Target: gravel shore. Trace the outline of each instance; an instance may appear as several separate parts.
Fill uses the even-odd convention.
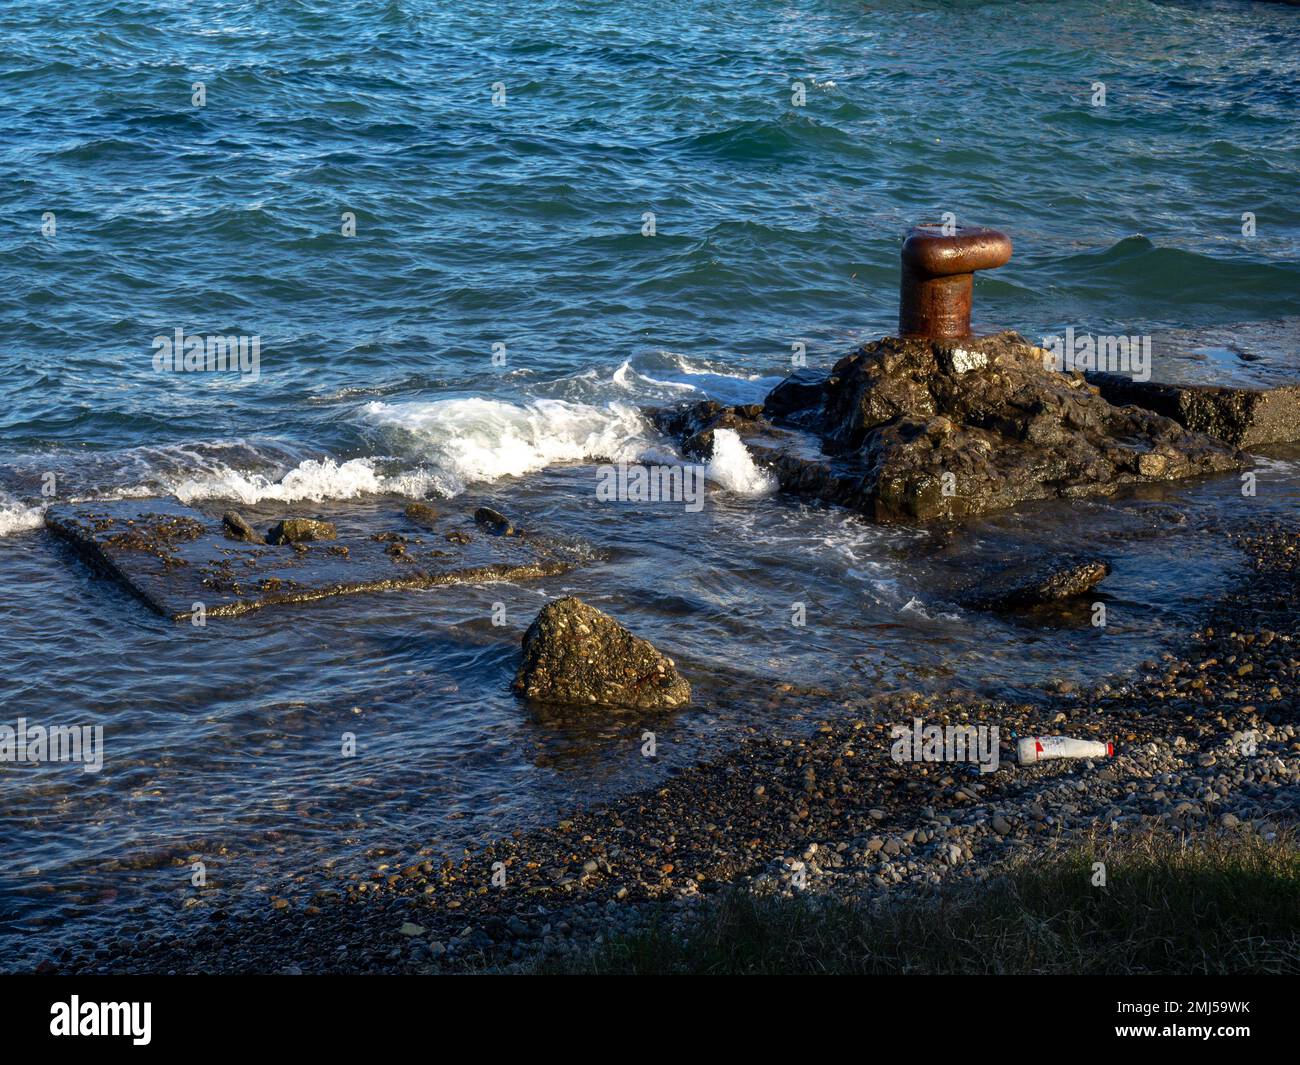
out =
[[[751,732],[726,757],[682,771],[657,790],[630,795],[541,828],[496,841],[454,863],[429,860],[375,869],[369,878],[327,882],[309,906],[282,905],[251,916],[193,905],[166,935],[128,933],[84,951],[63,951],[40,966],[43,970],[88,973],[212,973],[441,972],[532,964],[541,956],[588,949],[602,938],[675,914],[689,915],[702,898],[729,885],[762,893],[809,892],[862,901],[938,891],[996,873],[1002,863],[1093,835],[1199,831],[1268,835],[1294,823],[1300,813],[1300,746],[1297,681],[1300,676],[1300,533],[1293,528],[1261,528],[1236,535],[1244,557],[1241,578],[1179,651],[1145,663],[1131,680],[1086,691],[1061,690],[1034,704],[969,703],[919,696],[863,699],[820,722],[804,712],[818,700],[787,685],[774,694],[773,731]],[[982,776],[966,765],[892,761],[890,727],[919,717],[932,724],[998,725],[1003,746],[998,771]],[[1015,765],[1015,735],[1055,734],[1114,741],[1115,758]]]

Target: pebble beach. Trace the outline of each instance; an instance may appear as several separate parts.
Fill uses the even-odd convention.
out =
[[[831,694],[780,686],[771,695],[790,728],[748,735],[732,755],[676,773],[665,785],[494,842],[457,862],[422,860],[418,853],[378,861],[370,875],[321,885],[309,905],[278,907],[269,897],[263,914],[238,919],[200,900],[167,933],[127,937],[50,958],[42,968],[61,972],[400,973],[525,968],[543,959],[589,951],[603,940],[657,922],[689,922],[703,900],[720,891],[823,895],[863,903],[936,895],[997,874],[1006,863],[1096,837],[1215,834],[1272,838],[1294,826],[1300,811],[1300,747],[1294,691],[1300,670],[1300,632],[1294,607],[1300,584],[1300,531],[1265,527],[1233,536],[1241,561],[1239,579],[1178,654],[1166,653],[1130,682],[1081,691],[1068,684],[1036,704],[950,704],[925,698],[857,700],[849,717],[825,722],[817,714]],[[919,716],[938,722],[997,723],[1005,736],[1061,732],[1113,741],[1114,758],[1019,767],[1010,758],[989,776],[890,761],[889,724]]]

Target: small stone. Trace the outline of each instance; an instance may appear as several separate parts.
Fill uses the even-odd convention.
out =
[[[978,350],[969,350],[959,347],[955,347],[950,350],[942,353],[941,362],[950,373],[960,375],[987,366],[990,357],[986,352]]]
[[[426,928],[417,924],[408,921],[403,923],[398,930],[400,934],[408,937],[421,936],[425,934]]]
[[[1168,466],[1168,459],[1164,456],[1151,451],[1140,455],[1138,459],[1138,470],[1141,475],[1146,477],[1157,478],[1163,475]]]
[[[222,521],[227,537],[244,542],[258,544],[266,543],[264,539],[237,511],[226,511],[222,516]]]
[[[436,525],[439,514],[438,510],[430,504],[419,502],[412,502],[406,506],[404,511],[405,515],[412,523],[425,528],[432,528]]]
[[[516,532],[510,521],[500,512],[488,507],[481,507],[476,510],[474,517],[475,521],[486,528],[495,535],[512,535]]]
[[[275,545],[323,540],[333,541],[337,538],[336,527],[332,522],[303,518],[287,518],[273,526],[268,535],[268,542]]]

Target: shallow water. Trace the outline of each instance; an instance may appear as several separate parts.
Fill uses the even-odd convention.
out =
[[[1269,384],[1300,379],[1299,10],[1247,4],[746,3],[574,5],[283,3],[61,2],[0,10],[0,207],[11,224],[0,231],[0,575],[4,581],[3,721],[105,725],[105,770],[0,764],[0,954],[17,963],[70,936],[178,910],[190,894],[188,857],[201,856],[226,906],[244,905],[288,876],[373,869],[380,852],[456,846],[656,777],[728,743],[731,735],[906,687],[1026,698],[1052,680],[1120,676],[1188,628],[1237,563],[1216,529],[1294,508],[1295,454],[1270,459],[1248,504],[1231,477],[1111,501],[1031,506],[949,537],[868,525],[842,512],[741,491],[744,469],[717,469],[703,511],[599,502],[594,461],[672,454],[640,418],[640,407],[692,398],[756,401],[790,369],[794,343],[819,367],[895,324],[900,232],[942,212],[1008,229],[1017,244],[1012,264],[976,282],[977,325],[1152,337],[1156,378]],[[165,493],[218,512],[234,503],[253,516],[350,499],[384,508],[427,495],[499,506],[523,525],[593,545],[601,558],[561,579],[322,602],[194,628],[160,620],[83,568],[39,529],[49,473],[60,500]],[[694,709],[655,722],[660,758],[641,758],[642,719],[558,720],[524,710],[507,692],[521,633],[546,598],[571,591],[608,610],[676,657],[700,696]],[[987,619],[954,604],[974,563],[1069,548],[1111,558],[1107,629]],[[175,330],[261,337],[259,377],[156,372],[152,338]],[[828,690],[823,703],[777,698],[784,683]],[[339,757],[341,733],[357,734],[357,757]]]

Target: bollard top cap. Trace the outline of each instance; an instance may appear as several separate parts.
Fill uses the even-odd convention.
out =
[[[1000,267],[1011,258],[1013,248],[1010,238],[999,230],[978,226],[956,226],[953,235],[945,235],[940,224],[926,223],[911,227],[901,250],[903,264],[920,273],[934,278]]]

